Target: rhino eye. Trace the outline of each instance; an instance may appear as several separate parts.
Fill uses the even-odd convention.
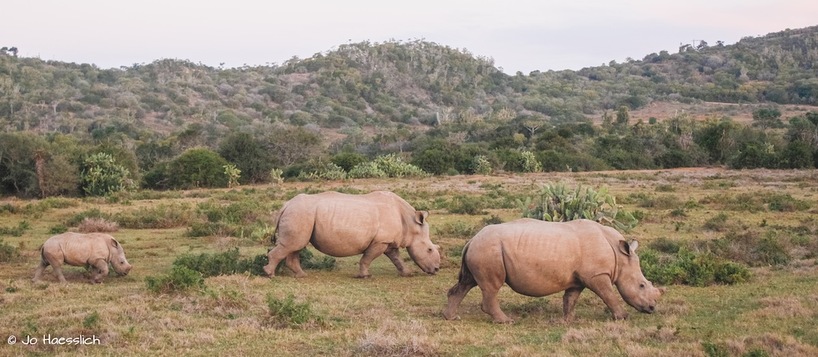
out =
[[[644,289],[645,288],[645,284],[643,283],[640,284],[640,289]]]
[[[428,251],[430,253],[434,252],[433,251],[433,249],[432,248],[428,248],[427,252]]]

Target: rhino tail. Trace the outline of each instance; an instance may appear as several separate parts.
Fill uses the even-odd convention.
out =
[[[46,258],[44,254],[44,245],[41,245],[39,248],[40,255],[41,261],[41,266],[43,266],[44,267],[49,265],[50,264]]]
[[[460,271],[458,275],[458,283],[451,290],[455,290],[459,287],[466,287],[470,288],[477,285],[476,281],[466,262],[466,258],[468,253],[469,244],[467,242],[463,250],[461,258],[461,267]]]
[[[277,241],[278,237],[278,229],[280,225],[281,219],[284,213],[288,206],[285,202],[285,205],[279,210],[278,215],[276,218],[275,227],[270,239],[272,244],[275,245]]]

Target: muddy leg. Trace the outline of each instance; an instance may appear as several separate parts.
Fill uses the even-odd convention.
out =
[[[405,267],[400,258],[400,253],[398,247],[391,247],[386,250],[384,254],[390,259],[395,266],[399,272],[400,276],[406,277],[411,275],[411,271]]]
[[[615,320],[620,320],[628,318],[628,313],[623,308],[619,300],[618,294],[616,293],[610,280],[607,275],[600,275],[593,278],[589,281],[584,283],[586,286],[599,296],[611,311]]]
[[[93,263],[92,268],[93,274],[90,282],[93,284],[96,283],[101,283],[103,278],[107,276],[109,271],[108,262],[103,259],[98,259]]]
[[[374,259],[383,254],[387,250],[388,246],[385,244],[374,244],[370,245],[364,253],[359,263],[359,273],[354,277],[359,278],[367,278],[372,277],[368,270],[371,263]]]
[[[294,272],[296,278],[302,278],[308,276],[303,270],[300,264],[300,251],[295,251],[286,256],[286,264],[289,269]]]
[[[584,290],[584,287],[580,287],[578,288],[570,288],[566,290],[563,299],[563,305],[564,319],[567,323],[573,321],[574,317],[574,310],[576,302],[577,302],[581,292]]]

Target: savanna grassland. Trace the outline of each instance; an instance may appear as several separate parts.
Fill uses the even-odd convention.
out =
[[[207,190],[131,192],[107,198],[50,198],[42,200],[0,200],[0,240],[4,259],[0,266],[0,355],[287,355],[298,356],[323,355],[459,355],[746,356],[818,356],[818,172],[811,170],[789,171],[704,169],[436,177],[407,179],[301,182]],[[747,268],[747,280],[732,284],[704,282],[683,285],[680,276],[670,277],[656,315],[640,314],[628,306],[629,320],[613,321],[601,300],[588,290],[582,294],[572,323],[562,322],[561,294],[540,298],[524,297],[503,287],[500,304],[515,324],[497,325],[479,309],[480,289],[473,289],[460,306],[460,320],[446,321],[441,316],[448,289],[456,282],[462,245],[486,223],[520,218],[519,202],[537,195],[544,184],[607,188],[623,208],[641,220],[625,237],[640,240],[643,252],[673,259],[674,255],[718,256]],[[402,279],[385,256],[374,260],[371,279],[355,279],[358,257],[339,258],[331,270],[308,270],[307,278],[295,279],[286,268],[274,280],[248,273],[206,277],[203,284],[184,289],[150,289],[145,279],[167,276],[180,256],[221,253],[237,248],[243,259],[267,253],[274,214],[284,201],[298,193],[336,190],[358,194],[380,189],[392,190],[420,209],[430,210],[431,238],[443,249],[442,270],[435,276],[420,274]],[[87,272],[81,267],[65,267],[68,284],[58,284],[49,267],[41,284],[30,281],[39,258],[37,249],[53,232],[76,229],[83,217],[100,216],[120,226],[113,234],[122,244],[134,270],[120,278],[113,273],[100,285],[87,284]],[[25,336],[40,338],[49,334],[55,337],[96,336],[102,344],[88,346],[22,345]],[[14,346],[5,343],[12,334],[19,340]]]

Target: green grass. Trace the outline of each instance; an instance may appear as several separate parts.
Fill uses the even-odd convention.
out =
[[[792,176],[812,177],[810,172],[696,170],[665,170],[653,173],[549,173],[511,176],[437,177],[418,179],[363,179],[354,181],[241,187],[231,190],[199,190],[188,193],[139,193],[126,200],[65,199],[44,201],[0,200],[0,227],[14,227],[23,220],[31,225],[19,236],[2,236],[4,247],[20,256],[0,264],[0,337],[49,334],[62,336],[95,335],[103,341],[99,346],[0,345],[0,355],[159,355],[177,353],[188,355],[228,354],[301,356],[308,355],[358,356],[409,355],[565,355],[652,356],[658,355],[799,356],[818,355],[818,330],[814,329],[818,308],[818,267],[814,253],[804,252],[818,246],[814,214],[818,203],[818,183]],[[458,309],[460,320],[446,321],[441,318],[447,291],[457,280],[460,250],[471,234],[491,220],[509,221],[520,216],[516,207],[506,206],[501,196],[517,198],[535,194],[548,181],[608,189],[618,198],[678,196],[679,201],[699,202],[684,208],[684,216],[670,214],[681,207],[662,203],[644,208],[638,199],[625,200],[624,210],[644,210],[646,218],[626,235],[668,255],[682,245],[707,249],[705,242],[723,242],[728,234],[775,229],[778,234],[760,235],[758,239],[777,239],[796,258],[783,264],[754,266],[748,283],[696,287],[671,284],[654,315],[641,314],[628,307],[629,320],[613,322],[602,301],[588,290],[582,293],[573,323],[562,321],[561,293],[541,298],[525,297],[505,287],[500,292],[501,307],[516,323],[497,326],[480,308],[480,289],[474,288]],[[274,279],[244,273],[203,278],[206,289],[150,292],[145,278],[168,276],[178,257],[238,251],[241,258],[265,255],[270,241],[256,237],[209,235],[194,238],[187,234],[190,222],[208,220],[207,214],[222,214],[239,225],[272,220],[266,215],[299,192],[335,189],[357,192],[390,189],[431,211],[432,237],[444,254],[441,272],[435,276],[420,274],[403,279],[385,256],[374,260],[371,279],[355,279],[359,256],[338,258],[332,270],[307,270],[308,277],[296,280],[286,268]],[[86,272],[81,266],[64,268],[69,284],[59,285],[48,267],[40,284],[29,282],[39,258],[38,248],[58,225],[73,230],[72,218],[96,211],[141,222],[112,233],[123,245],[134,270],[126,277],[109,276],[100,285],[85,284]],[[502,190],[502,195],[479,201],[481,211],[451,213],[449,204],[458,198],[497,194]],[[756,202],[751,197],[774,197],[773,202],[796,203],[793,210]],[[658,182],[672,182],[672,189],[656,189]],[[418,273],[404,249],[401,256]],[[710,221],[721,213],[727,215],[723,222]],[[207,208],[198,215],[186,214],[200,207]],[[171,219],[158,225],[153,218]]]

